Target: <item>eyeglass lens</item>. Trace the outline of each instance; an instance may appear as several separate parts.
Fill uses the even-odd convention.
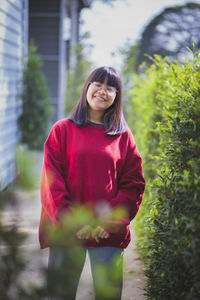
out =
[[[93,87],[94,88],[98,90],[101,89],[105,90],[108,94],[113,94],[117,92],[117,89],[116,88],[111,86],[107,86],[104,88],[103,84],[102,84],[98,82],[91,82],[91,84]]]

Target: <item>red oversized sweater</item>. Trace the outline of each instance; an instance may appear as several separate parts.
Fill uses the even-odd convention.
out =
[[[55,123],[52,128],[44,146],[44,159],[41,178],[41,200],[42,206],[39,233],[40,247],[44,248],[50,245],[49,241],[45,232],[45,225],[47,221],[53,224],[59,223],[59,217],[63,212],[70,213],[74,204],[81,205],[91,205],[94,215],[98,219],[98,210],[101,204],[106,204],[112,210],[117,207],[124,207],[126,210],[126,216],[116,222],[122,225],[122,230],[112,230],[112,226],[106,228],[110,234],[108,239],[101,239],[99,243],[92,239],[85,242],[84,245],[96,247],[109,246],[125,248],[130,243],[130,238],[129,223],[136,215],[140,206],[144,190],[145,183],[142,172],[141,157],[138,151],[131,132],[129,128],[125,133],[114,136],[110,136],[106,135],[104,126],[98,127],[89,124],[83,127],[78,127],[70,120],[66,118]]]

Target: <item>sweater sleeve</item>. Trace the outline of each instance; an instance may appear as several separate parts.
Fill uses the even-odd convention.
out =
[[[140,207],[144,191],[145,186],[145,182],[142,171],[142,160],[140,155],[138,151],[132,134],[130,130],[128,130],[127,150],[126,157],[121,176],[120,175],[118,186],[118,192],[116,196],[110,200],[110,206],[113,208],[120,207],[124,208],[125,212],[125,217],[119,221],[120,223],[129,225],[130,222],[136,215]]]
[[[52,128],[48,137],[44,145],[44,159],[42,169],[40,191],[41,197],[41,201],[42,205],[46,212],[46,213],[52,222],[57,222],[62,214],[70,209],[70,197],[65,180],[64,169],[64,165],[62,157],[61,132],[61,128],[56,124]]]

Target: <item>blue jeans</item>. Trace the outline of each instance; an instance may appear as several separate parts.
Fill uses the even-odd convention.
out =
[[[121,298],[123,277],[123,249],[114,247],[86,247],[88,248],[80,247],[75,247],[73,248],[50,248],[48,271],[48,286],[49,300],[75,300],[77,288],[82,270],[84,265],[86,255],[86,251],[88,251],[90,260],[95,293],[95,300],[120,300]]]

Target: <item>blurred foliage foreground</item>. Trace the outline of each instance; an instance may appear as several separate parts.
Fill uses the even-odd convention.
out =
[[[137,240],[137,246],[145,261],[147,281],[146,294],[147,299],[165,300],[174,299],[200,300],[200,240],[199,236],[200,228],[200,120],[200,53],[194,53],[188,49],[193,55],[193,61],[182,64],[177,62],[169,63],[167,58],[163,59],[159,56],[155,55],[153,59],[153,65],[142,74],[136,76],[135,85],[132,90],[129,113],[129,123],[134,125],[135,138],[143,158],[144,170],[147,187],[142,207],[135,221]]]
[[[46,285],[43,280],[39,285],[34,284],[33,271],[28,270],[30,261],[33,261],[36,252],[30,244],[29,235],[23,228],[24,220],[23,221],[22,210],[27,214],[26,218],[30,218],[31,212],[34,213],[33,208],[33,201],[31,192],[38,188],[39,179],[38,164],[39,158],[36,152],[26,152],[23,147],[19,146],[16,157],[16,167],[19,174],[15,182],[4,190],[0,192],[0,275],[0,300],[9,300],[42,299],[46,294]],[[44,278],[46,270],[41,266],[40,270]],[[27,192],[27,196],[26,203],[23,203],[24,192]]]
[[[38,206],[33,203],[40,200],[38,196],[35,200],[33,191],[38,191],[41,166],[42,153],[34,151],[26,151],[22,146],[17,150],[16,164],[19,170],[19,175],[15,183],[0,193],[0,295],[0,300],[35,300],[46,299],[50,292],[67,299],[73,282],[73,276],[74,268],[85,251],[76,237],[76,233],[83,225],[90,224],[95,228],[98,224],[97,220],[92,214],[90,209],[86,207],[73,207],[72,212],[66,216],[63,215],[61,221],[56,225],[52,225],[48,224],[45,231],[54,246],[63,247],[69,247],[74,250],[70,259],[71,269],[66,271],[66,265],[48,271],[46,261],[43,261],[37,235],[31,235],[24,224],[25,219],[30,218],[38,213],[38,226],[40,211],[36,211]],[[95,273],[97,280],[97,284],[96,288],[100,299],[106,299],[114,295],[116,291],[115,286],[110,286],[109,282],[117,283],[120,279],[118,275],[119,262],[114,258],[110,273],[106,272],[106,266],[101,264],[96,266]],[[122,218],[125,212],[117,208],[112,214],[112,221]],[[68,271],[70,272],[72,282],[66,283],[66,275]],[[106,210],[110,222],[111,218],[107,209]],[[57,288],[62,285],[62,292]],[[106,227],[107,221],[104,218]],[[105,211],[101,211],[104,216]],[[101,206],[101,210],[105,209]]]

